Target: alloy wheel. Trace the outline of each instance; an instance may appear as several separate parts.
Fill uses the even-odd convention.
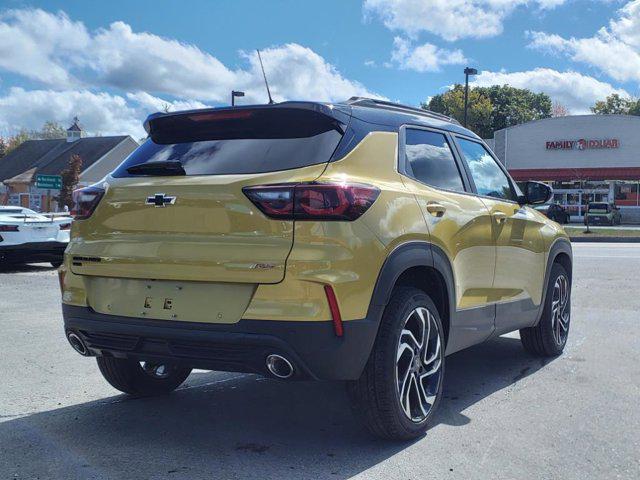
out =
[[[552,330],[555,342],[559,345],[563,345],[566,341],[568,334],[570,318],[569,297],[570,295],[568,278],[564,275],[557,276],[554,286],[551,307],[551,314]]]
[[[397,390],[402,408],[406,416],[415,423],[421,423],[428,417],[437,398],[442,377],[443,352],[440,337],[439,327],[434,317],[428,309],[423,307],[417,307],[405,319],[398,343],[396,358],[396,374]]]
[[[154,378],[159,379],[163,379],[169,377],[171,373],[172,369],[168,365],[143,361],[139,363],[141,367],[146,374]]]

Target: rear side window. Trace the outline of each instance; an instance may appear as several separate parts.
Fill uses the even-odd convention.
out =
[[[440,133],[417,129],[406,128],[405,133],[405,152],[407,173],[420,182],[439,188],[456,191],[464,191],[463,182],[450,147],[445,136]]]
[[[159,119],[158,125],[152,124],[150,138],[127,158],[113,173],[114,178],[132,176],[127,170],[131,166],[155,162],[180,162],[187,175],[212,175],[260,173],[292,169],[328,162],[342,137],[342,130],[335,120],[317,112],[288,109],[253,111],[244,110],[196,113]]]
[[[469,169],[479,195],[487,196],[502,199],[515,200],[515,195],[508,177],[498,165],[494,159],[482,144],[460,138],[456,138]]]

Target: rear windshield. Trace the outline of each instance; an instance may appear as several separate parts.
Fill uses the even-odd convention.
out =
[[[596,211],[595,210],[608,212],[609,210],[609,205],[604,203],[593,203],[589,205],[589,210],[594,211]]]
[[[193,114],[182,116],[151,126],[151,137],[129,156],[113,173],[114,177],[135,176],[127,172],[128,167],[141,164],[155,162],[179,161],[187,175],[214,175],[259,173],[293,169],[328,162],[342,137],[342,130],[334,119],[316,112],[292,111],[281,109],[277,111],[261,111],[249,117],[229,117],[229,113],[224,117],[216,118],[215,114],[202,115],[203,121]]]

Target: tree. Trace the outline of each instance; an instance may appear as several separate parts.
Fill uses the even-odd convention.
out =
[[[469,93],[468,112],[468,127],[479,135],[482,136],[491,132],[491,118],[493,107],[490,99],[475,89],[471,89]],[[429,102],[421,104],[421,108],[444,114],[456,119],[462,123],[464,118],[464,85],[456,84],[453,88],[443,94],[437,95],[431,98]]]
[[[595,114],[607,114],[630,115],[640,115],[640,100],[631,98],[621,97],[619,94],[615,93],[608,96],[603,100],[597,101],[593,107],[591,107],[591,111]]]
[[[0,137],[0,158],[2,158],[6,155],[7,151],[7,145],[4,139],[5,138]]]
[[[70,211],[73,207],[73,192],[79,182],[83,162],[80,156],[76,154],[71,156],[68,162],[68,166],[61,172],[62,182],[62,187],[57,200],[60,205],[66,205]]]
[[[567,107],[566,107],[562,104],[558,102],[554,102],[551,115],[553,117],[560,117],[569,116],[570,112]]]
[[[40,131],[33,131],[31,137],[34,139],[60,139],[66,137],[66,129],[58,123],[54,121],[46,121]]]
[[[9,137],[7,142],[6,155],[12,151],[24,142],[30,139],[29,133],[24,129],[21,130],[13,136]]]
[[[552,103],[550,98],[547,94],[541,93],[536,94],[526,89],[520,89],[505,85],[501,86],[496,85],[489,87],[473,87],[469,93],[469,128],[484,138],[490,138],[496,130],[542,118],[549,118],[552,113]],[[433,96],[426,107],[431,110],[451,116],[461,122],[464,115],[464,86],[456,85],[446,93]]]

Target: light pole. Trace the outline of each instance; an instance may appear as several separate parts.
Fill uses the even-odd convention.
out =
[[[467,127],[468,103],[469,78],[470,75],[477,75],[478,72],[477,69],[467,67],[464,69],[465,79],[465,85],[464,108],[464,114],[463,127]]]
[[[246,94],[242,91],[238,91],[232,90],[231,95],[231,105],[232,107],[235,106],[235,98],[238,97],[244,97],[245,95]]]

